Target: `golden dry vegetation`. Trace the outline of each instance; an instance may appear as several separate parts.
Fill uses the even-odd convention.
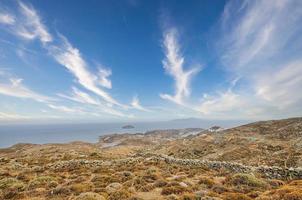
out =
[[[138,142],[132,138],[129,144],[125,139],[121,145],[104,148],[101,143],[92,144],[79,142],[67,144],[48,144],[44,145],[22,144],[16,145],[10,148],[0,150],[0,199],[14,199],[33,200],[44,199],[57,200],[61,199],[90,200],[118,200],[122,199],[135,200],[143,199],[194,200],[248,200],[252,199],[265,200],[302,200],[302,180],[280,179],[269,179],[261,174],[253,173],[237,173],[221,169],[220,170],[203,167],[182,165],[153,160],[147,158],[131,162],[113,162],[111,161],[134,157],[139,154],[149,152],[167,154],[182,158],[197,158],[217,160],[235,161],[250,165],[269,164],[280,166],[292,166],[297,167],[301,166],[300,147],[301,119],[289,120],[257,123],[226,130],[222,133],[202,134],[188,138],[177,138],[171,141],[166,141],[157,145],[151,143],[150,135],[145,143]],[[90,165],[86,163],[101,161],[102,165]],[[60,168],[50,166],[65,166]],[[282,133],[287,134],[285,139]]]

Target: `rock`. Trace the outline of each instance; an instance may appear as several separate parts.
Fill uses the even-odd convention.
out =
[[[119,183],[115,182],[110,184],[106,187],[106,191],[109,193],[112,193],[117,191],[121,189],[122,187],[123,186]]]
[[[202,190],[201,191],[197,191],[196,190],[195,195],[199,197],[203,197],[207,195],[205,194],[208,194],[208,191]]]
[[[91,192],[85,192],[87,193],[82,193],[75,199],[78,200],[106,200],[104,197],[97,193]]]
[[[62,186],[59,186],[55,188],[56,189],[51,190],[49,194],[52,195],[69,195],[71,193],[70,189]]]
[[[180,182],[179,185],[183,187],[187,187],[189,186],[185,183],[183,182]]]

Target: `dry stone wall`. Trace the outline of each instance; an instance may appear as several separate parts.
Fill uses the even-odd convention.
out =
[[[223,169],[231,172],[238,173],[259,173],[263,175],[268,178],[275,179],[291,180],[292,179],[302,179],[302,168],[284,168],[273,166],[247,166],[239,163],[218,161],[214,161],[193,159],[183,159],[175,158],[170,156],[154,154],[137,154],[128,158],[108,161],[96,160],[87,160],[79,159],[81,160],[61,161],[50,164],[45,168],[48,168],[57,171],[67,170],[71,170],[76,169],[82,167],[99,167],[107,165],[114,165],[133,164],[146,161],[150,162],[164,162],[168,164],[173,164],[192,167],[199,167],[208,168],[214,170],[219,170]]]

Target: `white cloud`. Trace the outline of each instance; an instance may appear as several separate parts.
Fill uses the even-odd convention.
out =
[[[274,71],[269,71],[258,75],[254,77],[255,85],[256,92],[258,96],[270,102],[280,109],[285,109],[292,105],[299,103],[298,106],[302,106],[302,94],[301,90],[302,86],[302,60],[298,60],[288,64],[284,66],[279,67],[279,69],[274,69]]]
[[[201,105],[197,108],[201,113],[205,114],[224,113],[224,112],[237,110],[238,108],[242,107],[243,101],[242,103],[242,99],[240,99],[240,95],[236,94],[230,90],[227,91],[222,93],[221,94],[220,92],[218,96],[212,96],[204,95]]]
[[[53,109],[61,112],[70,113],[83,113],[81,110],[77,109],[64,106],[60,105],[47,104],[49,105],[47,106]]]
[[[2,24],[11,25],[15,23],[15,19],[14,16],[7,13],[0,13],[0,24]]]
[[[87,63],[77,48],[73,47],[65,37],[59,34],[58,42],[59,41],[63,43],[59,45],[54,43],[54,38],[48,31],[37,12],[31,5],[28,5],[18,1],[22,17],[16,19],[16,23],[10,27],[11,32],[25,39],[31,40],[36,39],[40,40],[42,42],[43,46],[56,61],[67,69],[76,79],[79,84],[89,91],[101,97],[106,103],[101,103],[100,101],[93,98],[88,94],[81,91],[76,88],[73,88],[72,96],[68,95],[60,94],[61,97],[78,102],[98,106],[98,109],[102,109],[103,112],[119,116],[128,116],[117,110],[113,109],[114,104],[124,109],[128,109],[128,106],[121,104],[108,93],[104,88],[108,89],[112,89],[112,84],[109,78],[112,73],[109,68],[99,67],[97,74],[91,71],[90,71]]]
[[[180,51],[180,46],[178,42],[178,31],[174,28],[170,28],[164,32],[164,39],[163,43],[165,55],[165,59],[163,61],[163,65],[166,72],[171,76],[172,76],[175,82],[175,95],[164,94],[160,94],[161,98],[169,100],[181,105],[185,104],[184,103],[184,99],[190,95],[190,82],[193,76],[200,71],[200,67],[193,68],[186,71],[184,68],[184,58]]]
[[[54,57],[58,63],[59,63],[68,69],[70,73],[71,73],[76,77],[78,82],[84,87],[92,92],[93,92],[101,97],[106,101],[109,103],[123,107],[123,105],[121,104],[113,98],[106,92],[98,86],[100,83],[98,77],[91,73],[88,69],[87,63],[85,61],[82,57],[80,51],[72,46],[67,40],[67,39],[62,37],[63,43],[64,44],[60,47],[53,47],[49,50]],[[104,77],[107,78],[107,76]]]
[[[27,119],[30,117],[26,116],[13,113],[10,113],[0,112],[0,120],[4,121],[17,120],[23,119]]]
[[[134,96],[132,100],[131,105],[132,107],[138,110],[149,112],[150,112],[150,110],[146,108],[145,108],[141,105],[139,100],[137,96]]]
[[[110,69],[108,69],[100,68],[99,71],[99,75],[98,73],[99,77],[98,75],[100,85],[103,87],[111,89],[112,87],[111,80],[107,78],[112,74],[112,73]]]
[[[27,99],[31,99],[40,102],[46,102],[54,100],[54,99],[40,94],[35,92],[28,88],[24,85],[22,83],[23,80],[18,78],[9,78],[9,82],[7,83],[0,83],[0,94],[21,98]]]
[[[226,7],[228,15],[223,14],[222,18],[226,24],[224,31],[222,34],[222,40],[218,41],[223,44],[218,47],[222,49],[223,56],[222,58],[226,65],[232,69],[239,70],[246,71],[247,68],[262,69],[264,62],[268,63],[273,58],[279,58],[275,60],[278,62],[282,59],[287,59],[292,55],[287,55],[288,52],[295,53],[297,46],[301,46],[299,33],[302,29],[300,25],[302,18],[302,2],[298,1],[283,1],[259,0],[240,4],[239,1],[230,1]]]
[[[302,2],[293,0],[285,1],[259,0],[257,1],[229,1],[225,7],[221,22],[221,37],[218,41],[218,47],[220,54],[222,63],[228,73],[232,76],[239,76],[246,84],[240,88],[237,98],[245,100],[247,112],[260,114],[275,116],[292,116],[302,111],[302,95],[301,91],[302,85],[302,63],[301,59],[302,45],[302,29],[301,25],[302,21]],[[220,101],[229,102],[229,98],[234,96],[228,96],[220,95],[216,100],[220,105]],[[214,107],[218,107],[215,103]]]
[[[98,105],[100,104],[100,102],[96,100],[86,93],[81,91],[75,87],[72,87],[72,92],[71,96],[66,95],[62,94],[58,94],[58,96],[71,100],[81,103],[87,104]]]
[[[30,5],[28,5],[20,1],[18,1],[19,8],[21,13],[21,15],[16,17],[10,14],[4,13],[0,14],[0,24],[3,23],[1,24],[9,25],[7,28],[11,33],[16,35],[22,38],[22,39],[31,40],[38,39],[44,44],[48,43],[53,41],[52,35],[50,34],[45,26],[42,21],[36,10]]]
[[[117,110],[106,104],[99,101],[100,100],[95,99],[88,94],[74,87],[72,89],[72,93],[71,95],[59,94],[57,95],[59,96],[76,102],[81,103],[85,105],[91,105],[95,106],[94,110],[95,112],[104,113],[120,117],[129,117],[129,116]]]
[[[37,38],[43,43],[51,42],[52,41],[52,37],[50,33],[48,31],[45,26],[41,21],[40,17],[32,6],[28,5],[25,4],[20,1],[19,2],[19,6],[24,18],[18,20],[20,20],[20,21],[15,27],[16,34],[20,36],[25,39],[32,40]]]

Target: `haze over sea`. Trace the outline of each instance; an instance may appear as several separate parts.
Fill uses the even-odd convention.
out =
[[[32,143],[36,144],[53,143],[63,143],[75,141],[91,142],[94,143],[98,141],[98,137],[102,135],[116,133],[143,133],[147,131],[161,129],[200,128],[207,128],[214,125],[219,125],[225,127],[229,127],[244,123],[245,121],[221,121],[201,120],[192,118],[194,119],[186,119],[158,122],[148,122],[126,123],[76,123],[54,124],[0,124],[0,148],[4,148],[19,143]],[[122,129],[123,126],[128,124],[134,125],[135,128],[131,129]]]

